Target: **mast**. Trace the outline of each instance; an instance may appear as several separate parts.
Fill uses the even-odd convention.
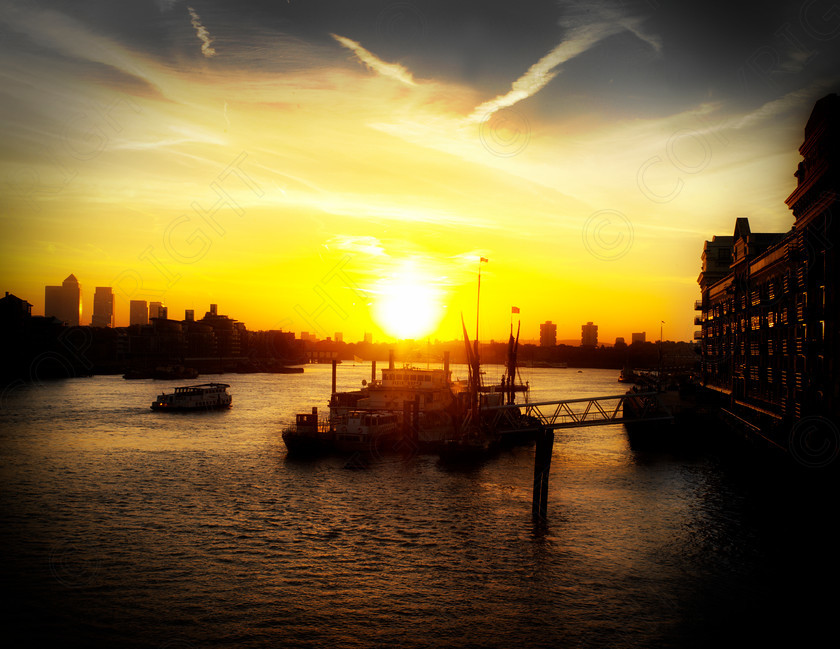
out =
[[[469,407],[472,422],[472,426],[477,427],[478,415],[479,385],[479,363],[475,351],[478,347],[474,346],[471,348],[462,313],[462,324],[466,354],[469,371],[469,396],[470,400]]]
[[[659,353],[659,365],[657,377],[657,387],[658,391],[662,391],[662,376],[663,354],[662,356],[663,348],[662,350],[663,342],[663,329],[664,321],[661,321],[660,328]]]
[[[489,263],[488,259],[484,257],[480,257],[478,272],[477,302],[476,319],[476,335],[474,341],[474,353],[476,361],[478,361],[479,329],[480,294],[481,272],[481,263]]]
[[[480,256],[478,274],[477,304],[476,319],[476,337],[473,343],[471,351],[467,332],[462,312],[462,325],[469,369],[469,387],[470,403],[469,407],[473,430],[477,431],[478,429],[480,402],[480,385],[481,381],[480,374],[479,347],[478,343],[479,323],[480,295],[481,263],[488,263],[488,259]]]
[[[521,322],[518,324],[516,336],[514,339],[512,325],[511,323],[511,329],[508,348],[507,369],[507,402],[509,406],[515,402],[515,382],[517,359],[518,344]]]

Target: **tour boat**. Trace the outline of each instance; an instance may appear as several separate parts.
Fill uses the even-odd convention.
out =
[[[218,409],[229,408],[232,403],[232,397],[226,390],[231,386],[221,383],[209,383],[203,384],[179,387],[175,388],[174,392],[160,394],[150,406],[153,411],[185,411]]]

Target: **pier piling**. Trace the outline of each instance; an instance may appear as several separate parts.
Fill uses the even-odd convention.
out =
[[[535,449],[533,493],[532,498],[532,517],[536,520],[545,521],[547,517],[548,486],[554,438],[554,431],[544,426],[537,435]]]

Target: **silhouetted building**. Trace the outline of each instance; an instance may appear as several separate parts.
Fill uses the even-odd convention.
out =
[[[225,315],[219,315],[216,304],[211,304],[210,309],[198,323],[212,328],[216,343],[216,355],[224,358],[241,356],[243,339],[246,334],[245,325],[234,320]]]
[[[295,363],[305,361],[305,352],[302,341],[296,340],[293,332],[286,332],[278,330],[249,332],[249,352],[256,357],[268,360]]]
[[[165,318],[166,316],[162,315],[162,311],[164,308],[162,302],[153,301],[149,303],[149,320],[156,318]]]
[[[94,295],[93,312],[91,326],[96,327],[104,327],[113,328],[114,324],[114,296],[111,287],[96,287]]]
[[[77,279],[72,273],[64,281],[61,286],[45,286],[45,317],[54,317],[69,326],[79,326],[82,312],[81,288]]]
[[[591,321],[581,326],[581,346],[588,347],[597,347],[598,341],[598,326],[593,324]]]
[[[149,322],[149,309],[148,309],[146,300],[131,300],[129,307],[129,325],[147,325]]]
[[[373,342],[373,337],[372,333],[369,333],[365,332],[363,338],[364,343],[368,344],[372,344]]]
[[[639,332],[637,333],[631,333],[631,344],[638,343],[646,343],[646,332]]]
[[[747,218],[737,218],[733,237],[716,237],[704,244],[702,271],[698,279],[702,297],[694,306],[702,313],[695,321],[703,327],[695,336],[701,340],[703,383],[723,395],[727,403],[724,414],[759,430],[786,446],[794,423],[807,416],[827,417],[836,426],[840,404],[840,387],[838,311],[836,243],[840,234],[836,217],[840,192],[840,97],[831,94],[817,102],[806,125],[804,142],[799,150],[804,158],[796,170],[797,187],[785,201],[795,216],[793,226],[787,233],[752,233]],[[731,259],[727,272],[721,276],[728,254],[717,248],[728,246]]]
[[[553,323],[550,320],[540,325],[540,347],[552,347],[556,346],[556,339],[557,325]]]
[[[186,356],[190,357],[205,358],[218,356],[217,352],[216,339],[213,327],[193,320],[185,319],[183,326],[187,347]]]
[[[343,333],[341,332],[336,332],[334,338],[335,342],[339,343],[343,342]]]
[[[151,319],[152,336],[151,343],[151,353],[168,362],[174,362],[184,357],[186,349],[186,339],[181,322],[160,317]]]
[[[31,316],[32,305],[26,301],[8,292],[5,292],[5,297],[0,299],[0,321],[5,325],[10,325],[22,323]]]
[[[189,309],[185,310],[185,321],[188,322],[194,322],[195,320],[195,313],[193,309]]]
[[[87,328],[76,327],[71,329],[55,316],[31,316],[32,304],[7,292],[4,298],[0,298],[0,372],[0,384],[15,379],[34,381],[50,378],[64,378],[89,374],[91,365],[88,359],[92,340]]]
[[[702,263],[702,272],[698,280],[702,289],[715,283],[724,277],[729,273],[732,262],[732,249],[735,240],[733,236],[719,236],[715,235],[711,241],[705,241],[701,257]]]

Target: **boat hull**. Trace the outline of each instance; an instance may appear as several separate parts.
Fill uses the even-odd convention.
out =
[[[292,430],[285,430],[281,436],[289,455],[302,456],[309,456],[333,454],[338,455],[347,455],[359,453],[375,456],[391,454],[409,446],[395,435],[380,435],[361,439],[338,435],[333,431],[326,433],[303,433]]]
[[[205,405],[187,406],[181,406],[159,405],[156,403],[150,406],[151,410],[158,412],[191,412],[200,411],[221,410],[230,409],[232,405],[231,403]]]
[[[227,392],[228,384],[214,383],[177,387],[173,393],[162,393],[151,403],[150,408],[157,412],[181,412],[215,410],[231,408],[233,398]]]

